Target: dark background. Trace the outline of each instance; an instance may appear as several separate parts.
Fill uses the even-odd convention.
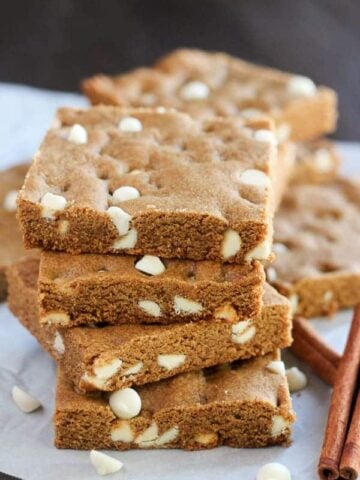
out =
[[[13,0],[0,2],[0,81],[24,83],[47,88],[77,91],[80,79],[98,72],[116,73],[144,64],[149,65],[158,57],[179,46],[189,46],[226,51],[246,59],[310,76],[317,82],[331,86],[339,92],[341,114],[337,138],[360,140],[360,0],[126,0],[122,1],[108,0],[97,1],[85,0]]]

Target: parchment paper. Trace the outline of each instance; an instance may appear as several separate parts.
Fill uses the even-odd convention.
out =
[[[52,418],[54,402],[55,365],[11,314],[4,303],[0,307],[0,471],[28,480],[90,480],[99,478],[90,463],[88,452],[57,450],[52,445]],[[291,470],[294,480],[312,480],[316,478],[316,466],[323,433],[331,390],[290,354],[286,351],[283,356],[287,367],[298,365],[308,375],[309,385],[305,390],[293,396],[293,404],[298,417],[293,434],[293,444],[288,448],[277,447],[262,449],[242,449],[220,448],[202,452],[156,451],[110,452],[126,465],[121,471],[109,477],[125,480],[216,480],[254,480],[259,467],[265,463],[275,461],[283,463]],[[80,95],[50,92],[21,86],[0,84],[0,167],[4,168],[30,158],[36,149],[58,106],[68,105],[81,106],[87,103]],[[331,320],[320,319],[313,321],[313,325],[320,330],[328,342],[340,352],[345,340],[351,313],[344,311]],[[22,387],[41,400],[43,408],[31,414],[25,414],[19,411],[11,397],[11,387],[16,384]],[[348,174],[360,173],[360,144],[340,144],[347,160],[343,170]]]

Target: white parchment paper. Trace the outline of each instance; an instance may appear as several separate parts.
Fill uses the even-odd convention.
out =
[[[19,477],[24,480],[90,480],[99,478],[90,463],[88,452],[58,450],[53,447],[52,417],[54,404],[55,365],[11,314],[3,303],[0,307],[0,471]],[[219,480],[254,480],[259,467],[264,463],[278,461],[288,466],[295,480],[312,480],[316,478],[316,466],[324,429],[331,390],[290,354],[285,351],[284,358],[287,366],[298,365],[308,375],[309,383],[307,389],[293,396],[294,407],[298,417],[293,434],[293,444],[288,448],[277,447],[262,449],[242,449],[220,448],[202,452],[157,451],[110,452],[124,463],[124,469],[109,477],[125,480]],[[4,168],[31,158],[52,118],[57,107],[66,105],[83,106],[87,102],[79,95],[45,91],[22,86],[0,84],[0,167]],[[339,314],[332,320],[321,319],[313,321],[314,326],[322,333],[328,342],[340,352],[346,337],[351,313],[347,311]],[[12,385],[19,385],[41,400],[43,408],[31,414],[25,414],[19,411],[11,397]],[[346,158],[344,173],[351,174],[360,172],[360,144],[339,144]]]

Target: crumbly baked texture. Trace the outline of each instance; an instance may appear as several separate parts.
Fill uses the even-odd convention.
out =
[[[336,179],[339,173],[340,161],[340,157],[333,142],[326,139],[320,139],[310,142],[297,144],[296,149],[296,158],[294,167],[292,171],[292,176],[291,180],[292,184],[315,183],[328,183]]]
[[[56,125],[49,131],[36,155],[18,200],[18,213],[27,247],[41,247],[48,250],[61,250],[73,253],[110,253],[151,254],[166,258],[179,258],[195,260],[219,260],[240,263],[256,258],[265,260],[271,257],[272,216],[276,199],[272,187],[272,178],[277,186],[284,175],[280,167],[276,147],[271,140],[270,123],[264,120],[250,124],[253,128],[245,127],[240,118],[215,119],[207,121],[195,120],[182,112],[157,110],[126,110],[115,107],[99,106],[87,110],[59,109]],[[135,187],[139,197],[120,201],[115,194],[119,187]],[[119,129],[119,121],[127,123],[129,115],[141,123],[142,131],[130,132]],[[86,141],[80,145],[71,140],[76,135],[76,141]]]
[[[152,68],[141,68],[131,72],[111,77],[99,74],[82,82],[82,89],[93,104],[107,104],[125,106],[162,106],[175,108],[188,113],[196,118],[206,118],[218,116],[250,115],[248,110],[271,114],[282,133],[289,133],[292,139],[298,141],[310,140],[335,130],[337,117],[337,97],[334,91],[325,87],[316,87],[308,80],[304,81],[307,85],[294,86],[298,76],[251,64],[222,53],[212,53],[198,50],[182,49],[174,52],[163,58]],[[192,98],[188,91],[189,82],[199,81],[206,85],[200,92],[193,93]]]
[[[22,260],[8,269],[9,291],[9,307],[22,323],[38,340],[41,344],[61,365],[78,390],[85,391],[111,391],[135,384],[139,385],[169,377],[176,374],[239,359],[262,355],[278,348],[288,347],[291,343],[291,315],[289,302],[268,285],[264,288],[262,313],[253,319],[239,321],[232,317],[169,325],[127,325],[105,326],[101,328],[76,327],[72,328],[60,328],[56,331],[39,323],[36,285],[39,266],[38,260],[30,258]]]
[[[163,260],[164,272],[151,276],[135,268],[143,257],[135,257],[128,255],[100,255],[90,254],[74,255],[58,252],[43,252],[41,256],[39,279],[40,321],[49,325],[68,327],[106,322],[110,324],[139,323],[168,323],[196,321],[216,316],[221,317],[225,310],[230,310],[237,319],[251,318],[260,313],[263,284],[265,278],[263,265],[256,261],[248,265],[225,264],[211,261]],[[143,302],[155,302],[152,308],[147,308],[148,304]]]
[[[282,293],[290,298],[295,312],[306,317],[334,314],[339,308],[354,306],[360,299],[360,180],[339,178],[330,184],[318,185],[300,185],[292,187],[284,199],[282,206],[275,218],[275,236],[274,251],[278,257],[267,273],[269,281]]]
[[[30,165],[23,164],[0,172],[0,301],[4,300],[6,296],[7,288],[5,273],[6,267],[18,259],[25,254],[20,231],[16,217],[16,213],[14,209],[15,203],[11,200],[10,196],[20,189],[24,181],[25,175]]]
[[[72,388],[64,372],[58,368],[57,388],[54,420],[55,428],[55,445],[59,448],[84,449],[102,448],[118,450],[141,448],[180,448],[188,450],[211,448],[222,445],[234,447],[261,447],[269,445],[288,444],[290,440],[291,426],[295,418],[291,403],[286,377],[267,368],[270,362],[280,360],[279,352],[251,360],[180,375],[155,383],[142,386],[137,389],[141,399],[142,407],[139,415],[129,420],[122,420],[116,417],[110,407],[106,396],[86,396],[76,393]]]

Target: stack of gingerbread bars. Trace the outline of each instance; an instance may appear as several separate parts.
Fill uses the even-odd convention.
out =
[[[55,415],[55,441],[56,447],[86,449],[174,448],[195,449],[218,446],[251,447],[288,443],[294,418],[280,350],[291,345],[291,303],[265,282],[265,269],[273,260],[273,219],[294,169],[303,172],[307,165],[296,165],[294,141],[310,140],[334,129],[336,118],[336,97],[330,89],[315,86],[310,79],[257,67],[228,56],[194,51],[177,51],[153,66],[113,78],[101,76],[84,81],[84,90],[93,103],[107,103],[82,110],[62,108],[36,154],[18,199],[18,214],[26,248],[41,248],[40,260],[29,257],[9,269],[9,306],[58,363]]]

